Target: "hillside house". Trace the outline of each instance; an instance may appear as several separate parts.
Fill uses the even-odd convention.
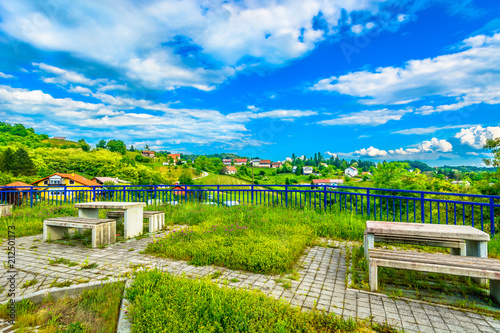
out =
[[[223,173],[226,174],[236,174],[237,170],[234,166],[226,166],[225,168],[224,166]]]
[[[38,180],[32,183],[33,186],[38,186],[45,191],[40,195],[53,198],[53,197],[64,198],[65,193],[64,188],[66,185],[68,190],[91,190],[96,187],[101,187],[101,185],[94,181],[84,178],[84,177],[74,173],[70,174],[56,173],[52,175]],[[79,193],[71,192],[70,195],[77,194],[84,194],[81,192]]]
[[[53,137],[52,138],[52,139],[57,140],[65,141],[66,139],[66,137],[55,136]]]
[[[271,166],[271,160],[260,160],[260,167],[270,168]]]
[[[292,169],[292,173],[295,173],[297,169],[297,166],[293,166]]]
[[[468,181],[451,181],[451,184],[460,185],[468,187],[470,186],[470,182]]]
[[[313,179],[313,185],[319,185],[317,186],[328,185],[336,185],[343,184],[344,180],[342,179]]]
[[[358,169],[352,166],[351,166],[347,168],[344,173],[345,173],[346,176],[350,177],[354,177],[358,175]]]
[[[302,168],[302,174],[305,175],[311,175],[313,172],[313,167],[310,167],[306,166]]]
[[[116,177],[115,178],[109,177],[95,177],[91,180],[93,181],[101,185],[102,185],[106,182],[110,183],[114,183],[116,185],[121,185],[130,184],[130,182],[128,181],[122,180]]]
[[[189,191],[190,189],[190,187],[186,186],[180,186],[177,182],[176,186],[173,187],[172,191],[174,195],[181,196],[185,196],[186,194],[186,190]]]
[[[231,165],[232,160],[230,159],[222,159],[222,163],[225,165]]]
[[[271,166],[272,168],[276,168],[276,169],[281,167],[282,165],[282,163],[280,162],[273,162]]]
[[[153,151],[142,151],[141,155],[148,158],[154,158],[155,156],[155,152]]]
[[[247,161],[247,159],[235,159],[234,162],[235,165],[246,165]]]
[[[251,162],[252,166],[257,167],[261,166],[260,165],[261,160],[259,159],[252,159]]]

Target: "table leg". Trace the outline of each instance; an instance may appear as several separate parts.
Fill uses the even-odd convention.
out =
[[[143,207],[137,207],[135,208],[130,208],[124,211],[124,238],[126,239],[137,236],[142,234],[143,230]]]
[[[91,218],[98,219],[99,217],[99,210],[96,208],[79,208],[78,215],[80,217]]]

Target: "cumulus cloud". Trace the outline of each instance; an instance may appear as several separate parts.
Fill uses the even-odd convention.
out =
[[[364,111],[340,115],[339,117],[333,119],[320,121],[316,124],[325,125],[364,125],[375,126],[384,124],[392,120],[399,120],[406,114],[413,111],[410,108],[398,110],[392,110],[385,108],[380,110],[366,110]]]
[[[455,110],[479,103],[496,104],[500,103],[500,61],[498,55],[500,51],[500,32],[491,36],[479,35],[464,40],[458,52],[425,59],[408,61],[403,67],[380,67],[373,71],[359,71],[323,79],[313,85],[312,90],[336,92],[341,94],[359,97],[362,104],[407,104],[415,101],[438,96],[452,99],[453,103],[434,106],[430,105],[425,105],[417,109],[418,113],[427,114]]]
[[[367,149],[365,148],[356,151],[352,154],[356,155],[368,157],[378,157],[393,156],[391,157],[410,155],[423,154],[436,153],[440,152],[445,153],[451,152],[453,149],[452,144],[445,140],[440,140],[436,138],[432,138],[431,140],[425,141],[413,146],[405,148],[401,148],[388,150],[383,150],[376,148],[372,146]]]
[[[227,115],[227,118],[237,121],[247,121],[251,119],[273,118],[283,120],[292,120],[295,118],[307,117],[319,114],[315,111],[307,110],[283,110],[279,109],[279,110],[266,111],[262,112],[241,112],[231,113]]]
[[[356,33],[374,26],[374,21],[381,20],[385,22],[379,29],[398,27],[403,22],[392,4],[379,1],[312,0],[305,2],[300,0],[268,1],[227,1],[177,0],[104,2],[95,0],[79,1],[67,5],[60,2],[40,2],[25,0],[3,2],[0,6],[2,14],[0,29],[11,37],[43,50],[67,52],[82,59],[90,59],[116,68],[151,87],[169,89],[185,86],[208,90],[242,70],[281,66],[312,51],[319,42],[339,37],[340,25],[349,24]],[[398,8],[410,14],[425,7],[431,0],[398,2]],[[55,81],[57,77],[47,80]]]
[[[326,155],[328,155],[332,157],[336,158],[338,155],[329,151],[327,151],[323,154]]]
[[[500,127],[489,127],[475,126],[473,127],[460,129],[462,130],[456,134],[455,137],[460,140],[461,144],[469,146],[476,149],[482,149],[486,143],[487,139],[491,139],[500,137]]]

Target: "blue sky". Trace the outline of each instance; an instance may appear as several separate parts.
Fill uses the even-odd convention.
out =
[[[0,120],[34,127],[38,132],[75,139],[84,138],[93,145],[100,139],[119,139],[138,148],[148,145],[154,149],[188,153],[233,152],[242,155],[281,160],[293,154],[310,156],[317,152],[347,158],[381,160],[419,159],[433,165],[481,164],[486,139],[500,136],[500,4],[495,1],[414,0],[410,1],[357,0],[263,1],[81,1],[55,0],[46,2],[21,0],[15,1],[0,0]]]

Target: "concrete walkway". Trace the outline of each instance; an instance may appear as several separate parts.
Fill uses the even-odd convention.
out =
[[[261,290],[269,296],[288,300],[294,305],[306,310],[313,308],[315,301],[318,308],[346,317],[370,318],[379,323],[385,322],[411,332],[500,332],[500,322],[491,317],[475,313],[427,303],[390,298],[384,295],[353,290],[346,287],[346,243],[332,244],[339,246],[334,248],[316,247],[308,249],[297,265],[299,280],[287,280],[291,282],[291,287],[287,289],[275,281],[280,277],[232,270],[213,266],[197,267],[189,265],[185,262],[153,257],[138,253],[143,250],[152,237],[117,244],[101,249],[93,249],[55,244],[41,243],[42,235],[18,238],[16,242],[17,296],[57,286],[56,283],[70,282],[76,284],[122,276],[139,267],[156,267],[176,275],[185,274],[189,277],[197,278],[209,275],[217,271],[222,271],[219,282],[233,280],[226,285],[233,287],[249,287]],[[1,267],[2,287],[0,301],[7,301],[7,268]],[[50,265],[48,261],[60,258],[68,259],[79,264],[72,267],[62,264]],[[97,269],[81,269],[84,265],[98,263]],[[1,246],[6,254],[6,242]],[[30,284],[34,285],[23,288]]]

